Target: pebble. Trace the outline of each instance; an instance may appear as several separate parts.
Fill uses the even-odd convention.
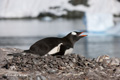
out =
[[[96,62],[102,62],[107,59],[111,59],[110,58],[108,55],[102,55],[104,56],[99,56],[96,60]]]
[[[120,65],[120,62],[118,58],[111,58],[111,63],[110,61],[109,65]]]
[[[47,71],[49,72],[47,73],[52,74],[57,73],[58,70],[56,69],[57,70],[53,69],[51,69]]]
[[[45,77],[41,75],[36,77],[38,78],[35,80],[47,80],[46,77]]]

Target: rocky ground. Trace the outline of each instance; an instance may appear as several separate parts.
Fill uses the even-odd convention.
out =
[[[0,48],[0,57],[1,55],[0,62],[0,80],[120,80],[120,59],[118,58],[110,58],[110,57],[106,55],[102,56],[97,57],[99,58],[91,59],[87,59],[84,57],[78,54],[73,54],[62,56],[42,56],[42,57],[31,54],[22,54],[20,55],[8,56],[8,54],[16,53],[15,54],[22,52],[23,50],[18,49],[14,48]]]

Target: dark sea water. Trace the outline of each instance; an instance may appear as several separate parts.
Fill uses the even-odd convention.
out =
[[[61,37],[65,35],[71,31],[77,30],[78,31],[83,31],[87,29],[85,27],[82,20],[78,19],[71,20],[65,19],[54,19],[50,20],[50,19],[45,20],[31,19],[33,20],[25,19],[21,19],[19,20],[0,20],[0,48],[4,48],[8,47],[24,49],[26,50],[27,49],[35,42],[43,38],[52,36],[53,37]],[[102,55],[107,55],[111,56],[120,57],[120,38],[119,36],[107,35],[101,34],[103,35],[98,35],[92,36],[88,34],[88,36],[87,37],[80,40],[76,43],[74,49],[73,53],[81,54],[82,55],[86,57],[93,58]]]

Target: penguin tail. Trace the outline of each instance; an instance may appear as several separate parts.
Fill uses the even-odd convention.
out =
[[[7,54],[7,56],[16,56],[27,55],[25,54],[30,53],[30,50],[24,50],[23,52],[17,53]]]
[[[32,52],[29,50],[24,50],[23,52],[28,53]]]
[[[7,54],[7,56],[14,56],[15,57],[23,55],[22,53],[13,53],[11,54]]]

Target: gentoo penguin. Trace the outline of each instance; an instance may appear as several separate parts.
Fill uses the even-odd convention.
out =
[[[70,33],[64,37],[63,38],[53,37],[44,38],[44,39],[38,41],[31,46],[29,50],[25,50],[24,52],[28,52],[42,56],[45,55],[64,55],[72,53],[72,52],[75,42],[84,37],[88,35],[80,35],[84,32],[78,32],[74,31]]]

